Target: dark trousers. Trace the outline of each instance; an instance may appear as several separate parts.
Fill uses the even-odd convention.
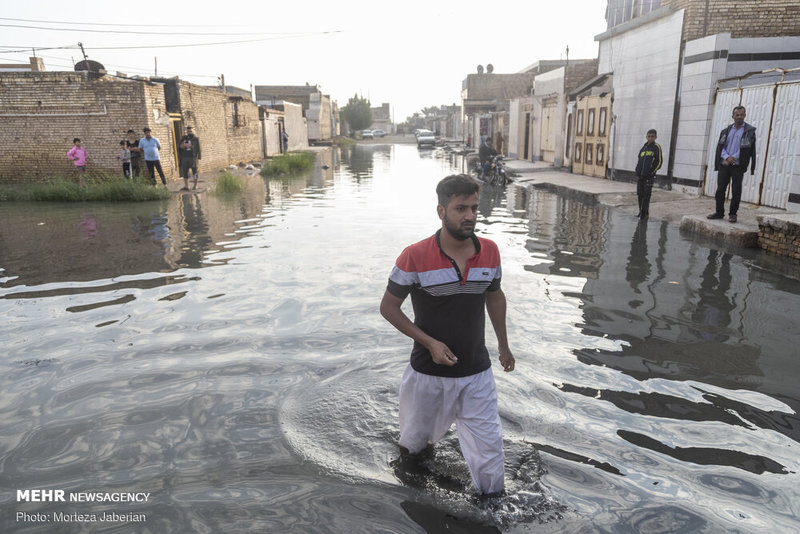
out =
[[[142,162],[141,156],[137,158],[131,158],[131,164],[132,176],[136,178],[140,177],[141,171],[141,160]]]
[[[729,215],[737,215],[742,192],[742,187],[743,177],[745,169],[738,165],[720,165],[718,173],[718,183],[715,196],[716,204],[716,213],[720,215],[724,215],[724,205],[728,184],[731,183],[731,200],[729,208]]]
[[[155,174],[155,170],[157,170],[163,185],[166,185],[166,181],[164,173],[161,165],[160,160],[145,160],[145,161],[152,184],[155,185],[156,183]]]
[[[185,179],[196,176],[198,171],[197,168],[197,162],[196,158],[189,158],[181,157],[179,160],[179,168],[181,177]],[[190,171],[193,173],[190,176]]]
[[[123,173],[126,178],[131,178],[131,162],[123,162],[122,165]]]
[[[649,207],[654,181],[654,177],[639,177],[637,181],[637,193],[639,209],[639,217],[644,218],[649,216]]]

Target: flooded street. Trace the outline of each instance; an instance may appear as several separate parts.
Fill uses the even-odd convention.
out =
[[[438,150],[418,150],[414,145],[368,145],[321,152],[314,172],[295,178],[272,179],[250,176],[242,198],[222,200],[209,192],[173,195],[168,201],[133,204],[0,204],[0,340],[0,532],[295,532],[299,533],[578,532],[795,532],[800,530],[799,314],[800,282],[757,267],[748,254],[713,249],[681,236],[677,227],[655,220],[640,225],[632,215],[531,187],[483,188],[477,233],[498,243],[502,257],[510,343],[518,364],[515,373],[495,372],[506,447],[507,496],[490,503],[475,501],[453,431],[422,471],[398,462],[397,392],[412,344],[381,317],[377,309],[395,259],[405,246],[427,237],[439,227],[434,186],[444,176],[461,170],[462,162]],[[147,502],[17,502],[17,489],[148,493]],[[58,512],[129,514],[119,522],[54,521]],[[18,512],[47,515],[47,521],[20,519]],[[494,363],[497,352],[491,330],[486,336]]]

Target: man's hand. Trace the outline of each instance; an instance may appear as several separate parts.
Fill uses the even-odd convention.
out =
[[[439,365],[453,366],[457,363],[458,359],[447,346],[447,345],[437,340],[433,340],[427,347],[431,355],[433,362]]]
[[[501,350],[499,356],[499,360],[505,372],[512,372],[515,368],[515,359],[513,355],[510,350],[506,349],[505,351]]]

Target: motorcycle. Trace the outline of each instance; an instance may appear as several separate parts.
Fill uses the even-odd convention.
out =
[[[493,158],[488,177],[491,184],[505,187],[508,181],[506,170],[502,155],[498,155]]]

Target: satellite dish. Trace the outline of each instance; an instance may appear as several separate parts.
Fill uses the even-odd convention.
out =
[[[97,72],[104,71],[105,67],[99,62],[86,59],[88,60],[82,60],[75,64],[74,71],[84,71]]]

